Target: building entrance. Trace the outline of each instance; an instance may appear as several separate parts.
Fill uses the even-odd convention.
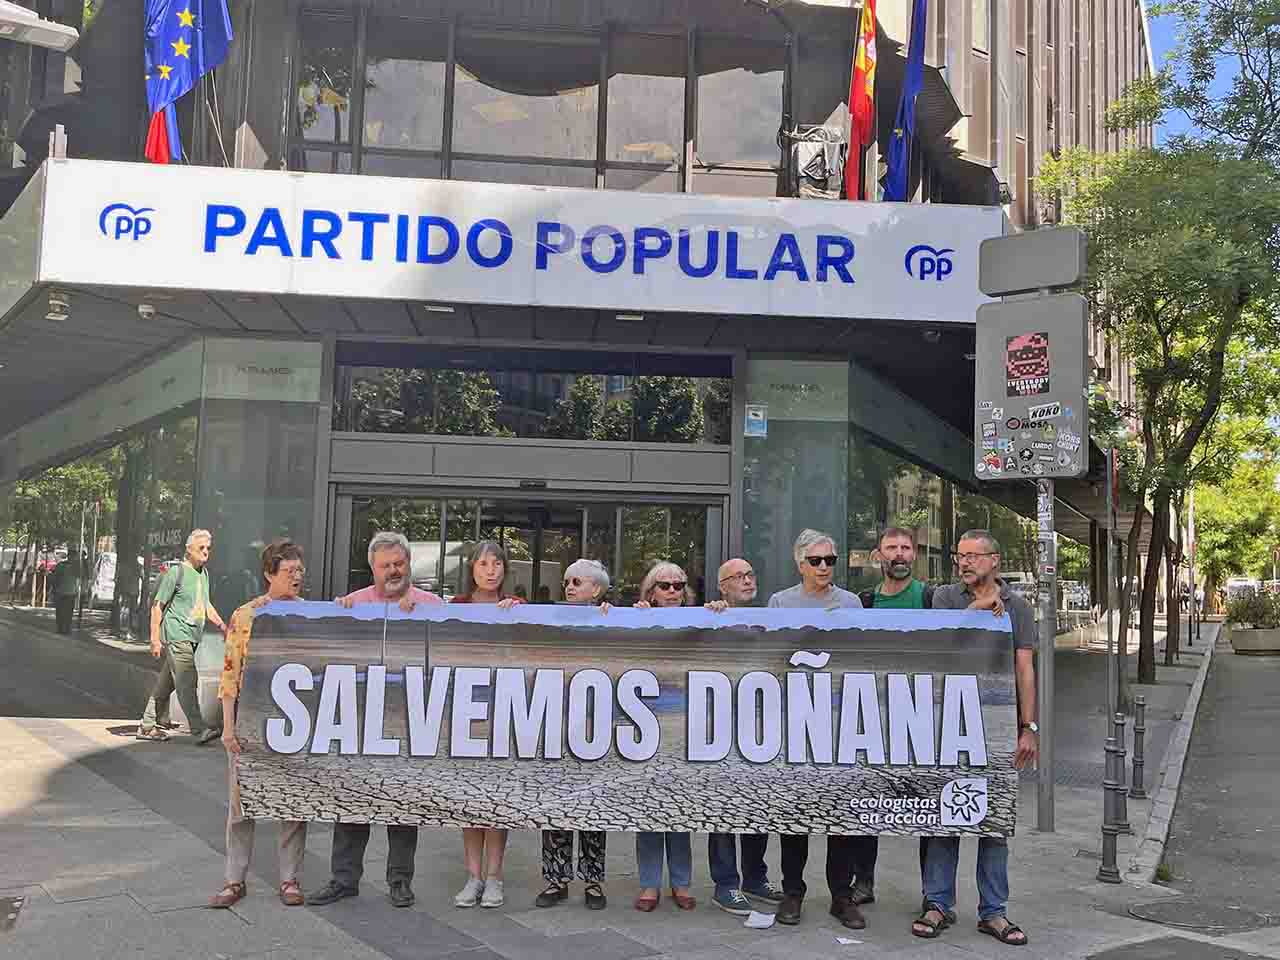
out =
[[[712,578],[726,555],[724,498],[677,498],[628,494],[625,499],[599,494],[514,495],[508,491],[489,496],[460,497],[452,490],[339,489],[336,502],[330,595],[339,595],[372,583],[366,552],[368,540],[379,530],[399,531],[411,542],[413,583],[447,599],[466,590],[466,560],[472,546],[480,540],[493,540],[503,545],[512,560],[505,590],[533,602],[548,603],[563,600],[562,574],[575,559],[586,557],[603,563],[613,580],[610,601],[628,605],[638,598],[641,581],[652,563],[666,558],[682,566],[700,603],[708,598],[708,570]]]

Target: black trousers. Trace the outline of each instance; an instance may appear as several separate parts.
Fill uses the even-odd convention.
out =
[[[366,823],[339,823],[334,824],[331,858],[332,878],[345,887],[358,889],[363,873],[363,862],[371,827]],[[396,879],[412,882],[418,834],[417,826],[387,825],[388,851],[386,867],[386,879],[389,884]]]
[[[59,596],[55,598],[55,607],[56,629],[59,634],[67,635],[71,633],[76,597],[72,596]]]
[[[878,857],[878,836],[853,836],[831,835],[827,837],[826,879],[831,897],[851,896],[854,881],[873,890],[875,865]],[[782,835],[781,842],[782,885],[785,894],[803,897],[807,889],[803,876],[808,857],[809,835]],[[923,877],[927,838],[921,837],[919,841],[919,857]]]

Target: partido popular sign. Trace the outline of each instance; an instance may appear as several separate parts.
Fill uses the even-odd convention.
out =
[[[255,617],[236,729],[245,747],[237,766],[245,814],[255,818],[531,828],[863,834],[1012,835],[1016,822],[1017,775],[1012,765],[1017,733],[1012,642],[1008,620],[980,611],[633,610],[531,605],[507,611],[485,606],[421,607],[409,616],[377,605],[344,610],[331,603],[292,602],[268,604]]]

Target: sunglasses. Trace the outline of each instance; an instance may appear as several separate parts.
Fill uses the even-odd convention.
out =
[[[656,581],[654,585],[655,589],[665,590],[675,592],[683,591],[687,587],[687,582],[681,581]]]
[[[828,567],[834,567],[837,562],[837,556],[835,554],[822,556],[806,556],[805,560],[812,568],[818,568],[825,564]]]
[[[572,586],[576,588],[584,585],[587,581],[583,578],[574,576],[576,577],[565,578],[563,585],[566,587]]]

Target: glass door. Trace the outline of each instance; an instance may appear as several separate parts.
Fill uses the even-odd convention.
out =
[[[411,543],[413,583],[447,598],[465,591],[465,559],[479,540],[493,540],[505,547],[511,560],[506,590],[534,603],[562,601],[562,575],[579,556],[600,561],[613,578],[612,603],[629,604],[636,600],[645,571],[657,560],[671,560],[684,568],[700,604],[708,598],[708,570],[712,579],[724,556],[724,502],[652,502],[505,496],[466,498],[420,492],[386,493],[368,490],[339,493],[335,520],[332,589],[336,596],[372,583],[366,552],[369,539],[379,530],[401,531]]]

